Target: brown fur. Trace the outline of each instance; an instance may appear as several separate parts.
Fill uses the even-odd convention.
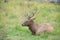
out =
[[[36,24],[34,21],[34,19],[29,19],[25,21],[22,25],[24,26],[28,26],[30,31],[34,34],[37,35],[43,32],[53,32],[53,30],[54,30],[52,25],[48,23],[40,24]]]

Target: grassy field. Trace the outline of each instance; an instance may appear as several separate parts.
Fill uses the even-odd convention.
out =
[[[18,0],[9,0],[9,1],[5,3],[2,1],[0,1],[0,40],[60,40],[60,5],[49,3],[42,3],[34,2],[30,2]],[[47,34],[42,33],[41,35],[37,36],[31,34],[30,30],[26,27],[22,27],[22,25],[21,25],[24,20],[26,20],[26,17],[24,15],[26,11],[26,13],[31,12],[33,12],[36,11],[36,15],[34,17],[37,19],[35,20],[37,24],[46,23],[51,23],[52,24],[54,28],[54,32],[47,35]],[[37,11],[35,10],[37,7]]]

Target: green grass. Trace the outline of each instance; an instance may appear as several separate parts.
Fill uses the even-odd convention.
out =
[[[30,2],[28,3],[27,1],[15,0],[10,1],[10,0],[6,3],[2,2],[0,2],[1,6],[0,4],[1,7],[0,12],[0,34],[4,33],[2,34],[6,35],[7,33],[7,37],[2,36],[1,38],[0,36],[0,40],[60,40],[59,36],[60,38],[60,6],[58,5],[57,5],[50,3],[42,3],[34,2]],[[52,24],[54,28],[54,32],[52,33],[48,33],[50,34],[43,33],[37,36],[36,35],[32,35],[32,34],[28,28],[29,27],[23,27],[21,26],[22,22],[27,18],[24,16],[25,12],[33,12],[36,11],[36,15],[34,17],[37,19],[35,20],[37,24],[46,23],[47,23],[47,22]],[[28,4],[30,6],[28,9]],[[34,9],[37,8],[37,11]]]

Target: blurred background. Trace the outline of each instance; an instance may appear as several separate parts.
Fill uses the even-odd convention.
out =
[[[0,40],[60,40],[60,0],[0,0]],[[48,37],[46,34],[42,33],[41,35],[37,36],[32,35],[29,29],[27,28],[29,27],[22,27],[22,25],[21,25],[24,20],[25,22],[26,18],[24,15],[27,13],[30,13],[30,15],[32,11],[33,13],[35,10],[36,12],[36,15],[34,17],[37,19],[35,20],[37,24],[46,23],[47,23],[47,22],[52,24],[54,28],[54,32],[49,34]],[[36,11],[36,10],[37,10],[38,11]]]

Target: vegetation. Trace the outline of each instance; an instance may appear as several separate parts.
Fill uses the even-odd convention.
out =
[[[18,0],[9,0],[9,1],[5,3],[1,0],[0,3],[0,33],[1,37],[0,35],[0,40],[60,40],[60,5],[49,3],[41,3],[29,1],[31,2],[28,1]],[[55,29],[53,33],[45,34],[47,33],[42,33],[42,34],[38,36],[32,35],[28,28],[26,27],[22,27],[22,25],[21,25],[24,20],[26,20],[26,17],[23,15],[26,13],[30,12],[30,13],[34,11],[35,11],[36,7],[37,9],[37,11],[35,16],[33,16],[37,19],[36,20],[35,19],[36,23],[40,24],[43,23],[47,23],[47,22],[52,24],[54,28]]]

